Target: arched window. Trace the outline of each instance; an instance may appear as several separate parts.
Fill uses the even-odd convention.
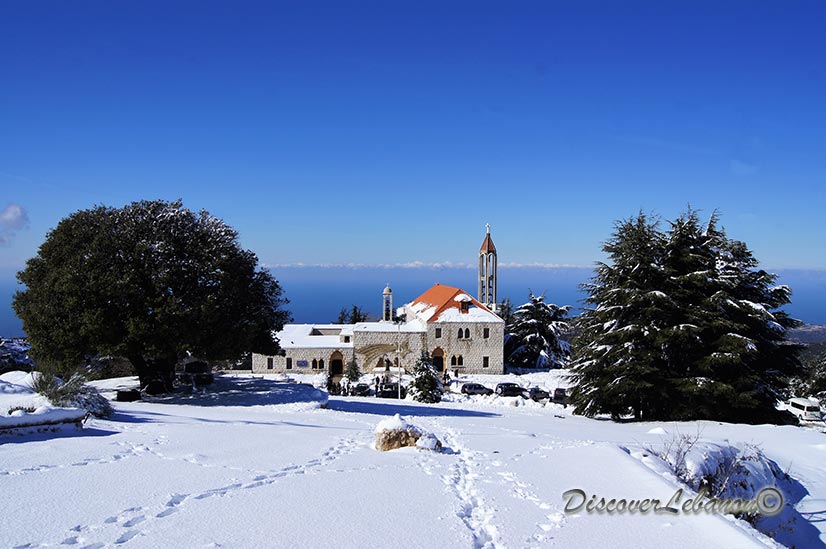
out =
[[[458,339],[462,339],[463,337],[463,330],[460,328],[458,331]]]
[[[318,363],[318,367],[323,370],[325,366],[324,365],[324,360],[322,359],[320,359]]]
[[[313,359],[312,362],[312,369],[317,369],[318,365],[318,363],[316,359]]]
[[[463,359],[462,355],[459,355],[457,363],[458,366],[462,366],[463,364]]]
[[[457,364],[457,358],[454,354],[451,358],[451,366],[456,366]]]
[[[466,338],[470,338],[470,332],[468,328],[467,327],[464,331],[464,337]]]

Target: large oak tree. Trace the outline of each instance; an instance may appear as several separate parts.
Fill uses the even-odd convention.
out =
[[[257,267],[257,256],[239,245],[237,232],[219,219],[204,211],[194,213],[177,202],[139,201],[122,208],[100,206],[71,214],[49,233],[37,253],[17,276],[25,288],[14,296],[14,308],[23,323],[37,361],[69,370],[94,356],[124,356],[134,365],[143,386],[156,379],[171,389],[175,363],[188,353],[208,360],[233,359],[250,350],[274,355],[280,349],[274,335],[289,318],[280,286],[270,273]]]

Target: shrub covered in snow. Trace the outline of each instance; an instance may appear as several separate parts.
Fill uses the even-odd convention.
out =
[[[705,488],[711,497],[740,498],[750,499],[754,497],[761,488],[774,485],[786,476],[773,461],[769,460],[758,446],[751,444],[734,445],[723,443],[701,441],[698,435],[676,434],[666,439],[657,447],[646,447],[648,451],[662,459],[680,480],[695,490]]]
[[[703,441],[696,435],[676,434],[664,440],[662,444],[655,447],[649,446],[644,450],[660,460],[659,464],[650,462],[651,456],[644,453],[641,458],[652,468],[659,469],[664,464],[679,480],[698,493],[703,492],[707,498],[716,499],[753,501],[765,487],[774,487],[784,493],[787,501],[786,505],[777,516],[765,517],[755,513],[736,513],[737,517],[745,520],[760,531],[782,542],[792,535],[797,517],[793,506],[788,503],[796,489],[796,482],[773,461],[765,456],[761,448],[753,444]]]
[[[86,384],[85,376],[75,373],[65,382],[53,375],[41,372],[32,377],[32,388],[38,393],[46,397],[54,406],[65,407],[74,407],[83,409],[96,417],[109,417],[114,412],[108,400],[99,393],[97,389]]]

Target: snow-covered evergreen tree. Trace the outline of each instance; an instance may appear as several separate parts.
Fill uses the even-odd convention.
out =
[[[774,286],[777,276],[758,268],[758,263],[745,243],[727,238],[724,230],[717,227],[719,217],[714,213],[705,228],[701,226],[696,211],[689,211],[674,223],[670,234],[668,247],[672,249],[685,248],[686,244],[672,243],[677,232],[691,235],[686,239],[701,250],[696,255],[703,258],[693,272],[685,267],[674,269],[668,262],[665,268],[675,271],[677,280],[684,280],[684,314],[692,324],[701,327],[696,331],[699,344],[682,350],[682,355],[691,358],[690,366],[681,380],[681,393],[687,406],[676,417],[702,417],[754,423],[776,420],[775,401],[784,397],[788,378],[800,370],[799,347],[786,341],[786,331],[800,324],[778,308],[790,303],[791,290],[785,286]]]
[[[588,293],[585,312],[578,319],[579,334],[574,343],[573,371],[577,385],[571,394],[577,413],[588,415],[607,413],[616,418],[632,412],[637,418],[664,413],[669,401],[667,382],[668,365],[661,353],[662,346],[661,329],[668,325],[668,317],[675,306],[664,292],[665,278],[662,269],[663,238],[658,229],[658,222],[641,213],[637,217],[616,223],[614,235],[602,247],[611,262],[599,264],[591,283],[582,286]]]
[[[570,347],[567,341],[562,340],[562,336],[570,327],[566,319],[570,306],[561,306],[544,302],[544,296],[536,296],[529,291],[529,300],[514,311],[511,323],[506,326],[507,341],[505,351],[505,361],[512,366],[526,368],[561,368],[567,361],[570,355]]]
[[[786,379],[799,370],[798,347],[785,342],[785,331],[798,323],[778,308],[789,303],[790,290],[783,286],[772,287],[776,276],[757,269],[758,264],[744,243],[729,239],[719,227],[716,213],[703,228],[696,211],[690,210],[671,223],[668,233],[660,232],[658,224],[641,214],[635,219],[621,222],[604,248],[612,263],[599,265],[593,282],[586,286],[590,308],[582,315],[573,368],[579,385],[571,394],[579,414],[609,413],[616,417],[629,413],[643,419],[712,419],[750,422],[779,421],[773,404],[785,389]]]
[[[354,383],[358,382],[361,376],[361,372],[357,362],[355,358],[352,358],[348,363],[346,368],[345,375],[349,381]]]
[[[415,366],[413,372],[413,381],[408,389],[408,393],[412,399],[419,402],[432,403],[440,402],[444,391],[441,379],[438,373],[432,364],[428,353],[422,353]]]

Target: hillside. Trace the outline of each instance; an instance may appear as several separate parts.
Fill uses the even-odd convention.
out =
[[[790,331],[789,336],[791,340],[806,344],[826,342],[826,325],[820,325],[808,324]]]
[[[29,355],[30,346],[26,340],[22,338],[16,338],[6,339],[0,338],[0,373],[17,370],[30,371],[32,367],[33,363]]]

